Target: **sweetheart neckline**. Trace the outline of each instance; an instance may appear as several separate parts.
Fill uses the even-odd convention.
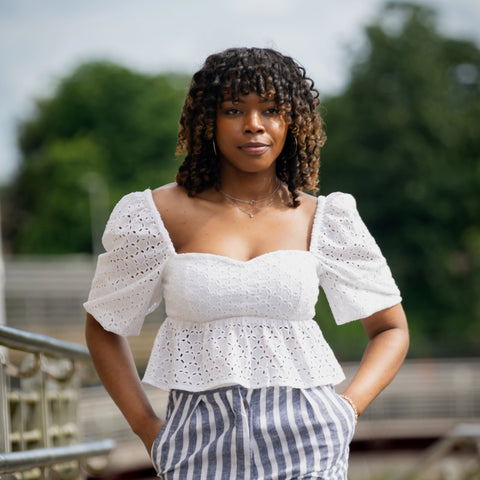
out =
[[[218,254],[206,252],[184,252],[178,253],[175,251],[173,255],[175,257],[198,256],[214,257],[223,261],[227,261],[235,263],[244,264],[252,263],[257,260],[260,260],[273,255],[283,253],[305,254],[309,254],[313,253],[309,250],[289,249],[278,249],[280,250],[275,250],[261,254],[246,260],[242,260],[234,258],[229,256]]]
[[[205,255],[228,260],[238,263],[244,263],[246,264],[260,258],[280,252],[291,252],[312,253],[312,242],[315,232],[318,227],[317,223],[319,222],[320,210],[321,205],[317,197],[317,205],[313,220],[310,242],[308,250],[290,249],[284,249],[274,250],[251,258],[247,260],[240,260],[224,255],[206,252],[190,252],[178,253],[175,248],[169,233],[166,228],[159,210],[156,206],[153,197],[153,193],[151,189],[146,189],[143,193],[146,198],[150,208],[153,212],[156,218],[158,227],[163,231],[168,241],[169,247],[173,256],[192,255]]]

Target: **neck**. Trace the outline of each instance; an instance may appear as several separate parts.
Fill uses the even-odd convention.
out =
[[[239,199],[246,200],[258,200],[267,196],[273,192],[277,186],[279,181],[274,173],[273,175],[248,174],[242,175],[235,175],[235,177],[229,178],[222,178],[221,183],[221,190],[230,195]]]

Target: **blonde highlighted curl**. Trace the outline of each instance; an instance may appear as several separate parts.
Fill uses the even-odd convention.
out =
[[[305,191],[317,192],[320,147],[325,143],[326,137],[323,127],[323,122],[318,111],[319,95],[312,80],[306,76],[305,70],[291,58],[271,49],[249,48],[233,48],[208,57],[203,67],[193,76],[181,115],[177,146],[177,154],[186,156],[176,176],[176,182],[184,187],[192,197],[210,187],[220,189],[220,166],[213,147],[217,111],[226,95],[234,101],[250,93],[255,93],[264,98],[273,99],[277,107],[289,123],[287,138],[283,150],[277,159],[276,166],[278,178],[286,184],[292,196],[292,207],[298,206],[298,191]]]

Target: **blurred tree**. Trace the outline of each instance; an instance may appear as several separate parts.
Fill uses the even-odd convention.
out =
[[[419,355],[442,354],[478,354],[480,343],[480,149],[480,49],[471,42],[442,37],[436,30],[434,12],[412,4],[392,2],[384,9],[377,22],[366,30],[368,45],[361,59],[353,65],[349,85],[343,93],[325,101],[325,117],[329,137],[322,158],[322,195],[337,190],[351,192],[356,198],[361,213],[387,258],[402,292],[412,331],[412,352]]]
[[[359,209],[387,258],[403,294],[412,333],[412,353],[417,355],[478,354],[480,343],[480,165],[480,49],[472,42],[446,38],[436,31],[434,11],[404,2],[389,4],[366,30],[367,45],[352,68],[350,82],[343,93],[324,102],[325,116],[329,138],[322,155],[321,194],[337,190],[349,191],[357,198]],[[52,98],[38,101],[35,114],[20,126],[21,170],[3,202],[6,242],[17,253],[91,252],[92,218],[101,205],[101,189],[109,188],[110,198],[109,208],[126,192],[171,182],[178,165],[173,155],[180,112],[187,80],[184,76],[143,76],[111,63],[87,63],[61,82]],[[318,303],[318,318],[329,341],[342,359],[357,358],[364,345],[358,321],[335,330],[324,301]]]
[[[103,228],[110,208],[124,194],[130,191],[154,187],[173,181],[178,165],[174,155],[179,118],[184,99],[188,78],[180,75],[142,75],[112,63],[96,62],[82,65],[60,82],[52,97],[36,101],[36,112],[19,126],[19,142],[22,158],[20,172],[6,193],[5,234],[8,247],[16,253],[68,253],[92,251],[92,228],[97,235],[99,222]],[[101,205],[107,191],[110,195],[109,205]]]

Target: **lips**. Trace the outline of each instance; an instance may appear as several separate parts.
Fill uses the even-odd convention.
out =
[[[241,145],[240,148],[241,150],[250,155],[261,155],[266,152],[269,148],[269,145],[263,143],[257,142],[248,142],[248,143]]]

